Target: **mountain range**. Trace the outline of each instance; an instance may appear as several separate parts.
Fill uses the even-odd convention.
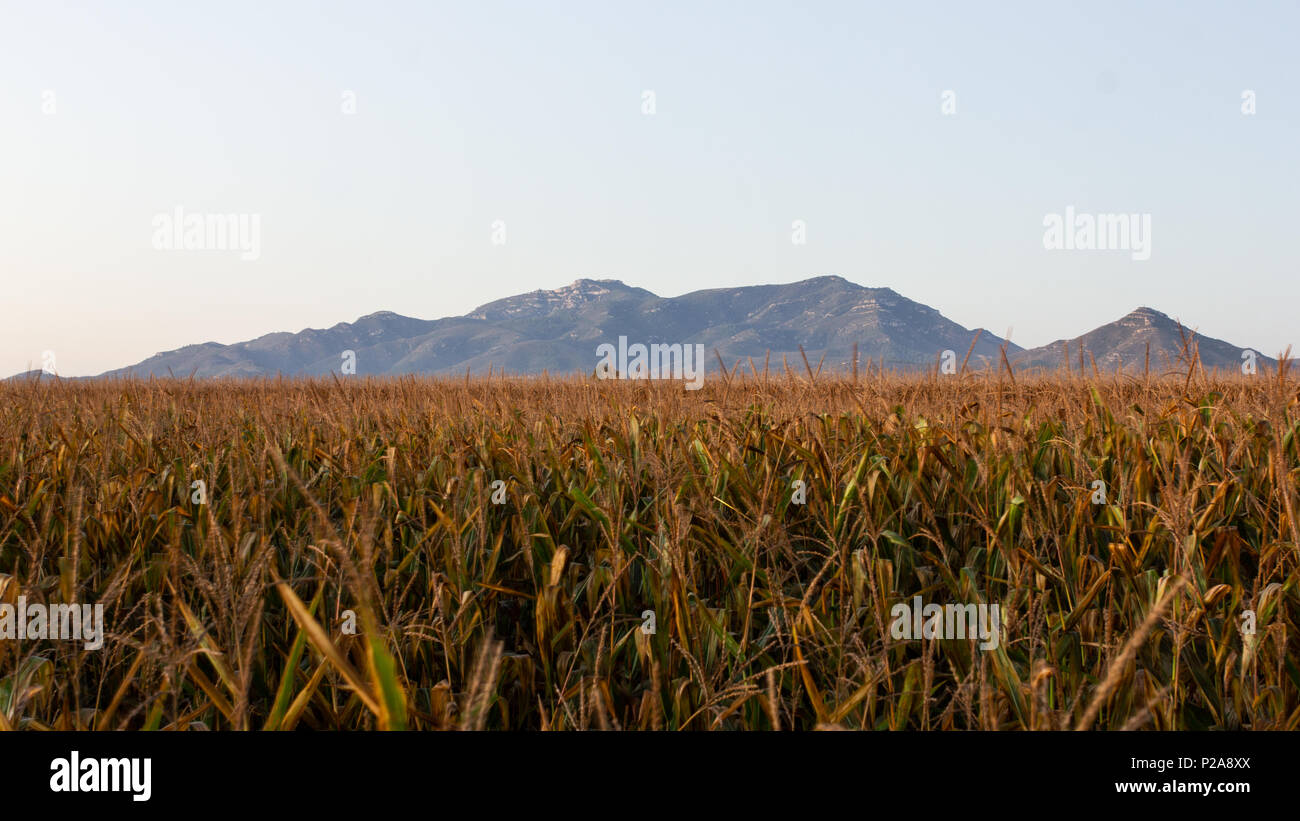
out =
[[[564,288],[531,292],[490,302],[463,316],[426,321],[385,311],[325,329],[273,333],[237,344],[201,343],[166,352],[100,376],[246,377],[339,374],[346,352],[353,352],[357,375],[486,373],[490,367],[512,373],[592,372],[598,361],[596,347],[626,337],[628,343],[703,344],[708,369],[717,370],[719,355],[729,368],[751,357],[760,369],[770,351],[771,368],[782,369],[782,355],[792,368],[801,373],[805,354],[813,367],[844,371],[851,366],[855,342],[862,367],[910,370],[934,367],[946,351],[953,351],[958,366],[969,355],[968,368],[1000,367],[1002,349],[1015,370],[1069,367],[1106,372],[1181,369],[1185,337],[1194,337],[1203,367],[1240,369],[1244,347],[1196,334],[1161,312],[1145,307],[1081,336],[1026,350],[983,329],[968,329],[887,287],[864,287],[837,276],[823,276],[788,284],[700,290],[669,299],[612,279],[580,279]],[[1261,354],[1256,356],[1257,369],[1275,366],[1276,361]]]

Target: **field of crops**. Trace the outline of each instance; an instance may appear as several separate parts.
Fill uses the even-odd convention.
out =
[[[561,379],[74,382],[0,383],[0,602],[103,603],[106,629],[100,650],[69,639],[0,639],[0,729],[818,729],[1300,728],[1300,455],[1297,383],[1279,375],[1124,378],[990,374],[836,377],[812,374],[710,378],[699,392],[678,384]],[[999,604],[1002,638],[992,650],[969,638],[895,638],[891,608],[920,596],[925,602]]]

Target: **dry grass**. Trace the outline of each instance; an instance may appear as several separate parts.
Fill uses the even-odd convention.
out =
[[[1297,386],[1283,376],[1013,377],[1008,375],[834,377],[808,372],[714,378],[696,393],[675,384],[577,379],[0,384],[0,600],[103,602],[110,632],[98,652],[69,641],[0,641],[0,728],[622,728],[706,729],[767,728],[1300,728],[1297,657]],[[1006,623],[1000,648],[982,653],[971,640],[893,640],[889,606],[917,595],[934,602],[1000,602]],[[1243,638],[1236,625],[1243,609],[1257,612],[1257,635]],[[807,482],[807,504],[790,504],[793,479]],[[191,503],[192,481],[207,483],[208,504]],[[1108,505],[1090,501],[1095,479],[1107,483]],[[505,481],[506,504],[491,503],[493,481]],[[656,612],[655,634],[641,632],[643,610]],[[356,614],[357,635],[341,631],[347,609]]]

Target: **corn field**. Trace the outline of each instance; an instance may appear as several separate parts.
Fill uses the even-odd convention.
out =
[[[102,603],[104,644],[17,635],[0,641],[0,730],[527,729],[781,730],[1300,729],[1300,497],[1300,395],[1287,375],[982,375],[732,375],[687,392],[679,383],[559,378],[0,382],[0,603]],[[918,597],[932,603],[998,603],[1002,640],[986,651],[975,638],[895,638],[891,610]]]

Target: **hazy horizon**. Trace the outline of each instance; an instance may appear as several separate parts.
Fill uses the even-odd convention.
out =
[[[824,274],[895,291],[968,328],[983,327],[1028,349],[1082,334],[1148,305],[1207,335],[1274,355],[1299,340],[1289,308],[1300,295],[1290,217],[1297,203],[1296,6],[1093,3],[1073,8],[1011,2],[992,10],[945,3],[906,8],[839,3],[620,6],[582,2],[543,9],[520,3],[342,5],[221,3],[198,7],[4,3],[0,42],[0,272],[0,378],[40,366],[43,350],[56,351],[60,375],[94,375],[194,343],[236,343],[274,332],[331,327],[381,310],[426,319],[459,316],[496,299],[588,279],[616,279],[667,298],[703,289],[794,282]],[[1048,250],[1044,218],[1065,213],[1144,216],[1146,250]],[[168,250],[158,239],[175,213],[256,216],[256,249]]]

